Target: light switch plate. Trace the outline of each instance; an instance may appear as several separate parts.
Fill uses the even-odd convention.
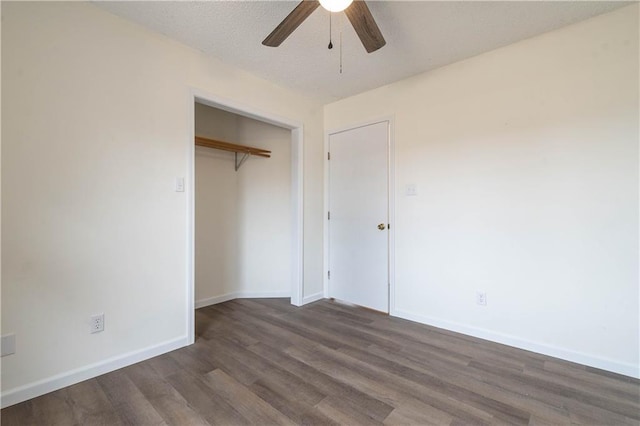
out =
[[[183,177],[177,177],[175,181],[175,191],[178,192],[184,192],[185,190],[185,181]]]
[[[405,195],[408,196],[417,196],[417,188],[416,184],[407,184],[405,187]]]

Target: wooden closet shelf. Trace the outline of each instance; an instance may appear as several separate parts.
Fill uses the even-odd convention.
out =
[[[240,167],[251,155],[270,158],[271,151],[263,149],[241,145],[195,136],[195,145],[211,148],[233,152],[235,153],[235,170],[237,171]],[[243,154],[242,158],[238,161],[238,152]]]
[[[230,143],[196,136],[195,139],[195,144],[200,146],[218,149],[232,152],[248,154],[263,157],[270,158],[271,151],[263,149]]]

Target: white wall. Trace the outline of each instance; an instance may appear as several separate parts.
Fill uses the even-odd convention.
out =
[[[187,193],[174,193],[174,178],[187,175],[191,126],[192,88],[304,124],[304,262],[305,295],[316,293],[322,288],[321,229],[322,149],[322,107],[320,103],[250,75],[119,18],[84,2],[2,3],[2,299],[2,333],[17,333],[17,354],[2,358],[2,402],[3,406],[159,352],[187,343]],[[104,333],[88,334],[89,315],[104,311],[106,324]]]
[[[239,257],[241,264],[238,290],[241,294],[288,295],[291,291],[291,243],[292,233],[290,224],[292,220],[291,187],[291,131],[243,117],[239,123],[239,143],[272,151],[270,158],[251,157],[239,171],[239,204],[240,222]]]
[[[281,296],[291,294],[291,131],[196,103],[196,135],[271,150],[271,158],[250,157],[236,173],[234,166],[234,153],[201,147],[196,148],[196,225],[195,240],[196,245],[195,286],[197,305],[205,305],[234,296]]]
[[[195,152],[195,298],[197,306],[205,305],[211,300],[237,291],[239,266],[238,255],[238,174],[234,169],[234,158],[233,153],[202,147],[196,147]],[[199,136],[226,141],[235,141],[238,137],[238,115],[216,109],[200,104],[195,104],[195,133]]]
[[[632,6],[565,28],[325,106],[325,128],[329,130],[391,114],[395,115],[396,176],[395,315],[632,375],[638,376],[639,343],[638,240],[638,5]],[[475,304],[475,290],[487,291],[488,306]],[[406,184],[417,184],[418,196],[403,196]]]

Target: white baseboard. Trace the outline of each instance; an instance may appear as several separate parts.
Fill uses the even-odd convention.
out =
[[[625,363],[599,357],[554,346],[523,339],[517,337],[467,325],[431,317],[396,309],[392,313],[393,316],[456,332],[526,350],[572,362],[636,378],[640,378],[640,366],[629,363]]]
[[[239,298],[281,298],[290,297],[290,292],[286,291],[281,291],[279,292],[235,292],[229,293],[219,296],[212,297],[198,300],[195,303],[195,307],[196,309],[220,303]]]
[[[229,293],[219,296],[202,299],[195,301],[195,309],[197,309],[211,305],[217,304],[238,298],[238,293]]]
[[[291,291],[278,291],[274,292],[237,292],[237,298],[287,298],[291,297]]]
[[[305,297],[303,299],[302,305],[303,305],[314,302],[320,300],[324,298],[324,296],[323,292],[319,292]]]
[[[0,406],[4,408],[86,380],[136,363],[180,348],[188,345],[188,338],[185,336],[143,349],[116,356],[90,365],[66,372],[3,392],[0,396]]]
[[[66,372],[3,392],[0,396],[0,407],[4,408],[92,378],[180,348],[189,345],[189,338],[185,336],[143,349],[116,356],[93,364]],[[200,300],[195,302],[195,307],[198,308],[238,298],[263,298],[290,297],[290,292],[244,292],[230,293],[215,297]]]
[[[4,408],[80,382],[136,363],[157,356],[188,345],[188,337],[185,336],[143,349],[116,356],[90,365],[63,373],[4,392],[0,396],[0,407]],[[565,349],[526,340],[511,336],[461,324],[400,310],[395,310],[391,315],[417,322],[523,349],[636,378],[640,378],[640,370],[638,366],[630,363],[623,363]],[[196,308],[237,298],[252,298],[285,297],[290,295],[286,292],[270,292],[266,293],[232,293],[212,298],[204,299],[196,302]],[[309,303],[323,298],[323,293],[317,293],[304,298],[303,303]]]

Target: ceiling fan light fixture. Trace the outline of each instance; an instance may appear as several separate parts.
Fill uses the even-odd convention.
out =
[[[365,0],[300,0],[298,4],[272,32],[263,40],[262,44],[266,46],[277,47],[295,31],[298,26],[308,18],[315,10],[321,6],[327,10],[332,11],[344,11],[347,18],[363,45],[367,53],[371,53],[385,46],[386,42],[367,5]]]
[[[352,4],[353,0],[319,0],[322,7],[331,12],[340,12],[344,10]]]

